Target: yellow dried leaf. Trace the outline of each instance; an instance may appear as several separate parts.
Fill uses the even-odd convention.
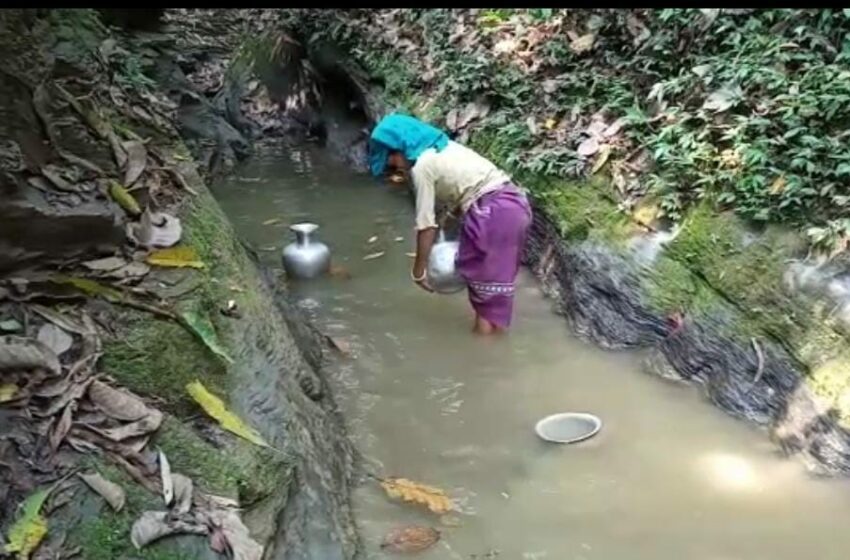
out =
[[[47,532],[47,520],[40,514],[40,510],[49,493],[48,489],[43,489],[32,494],[21,505],[22,512],[18,519],[10,529],[5,550],[6,554],[17,553],[19,559],[28,559],[33,551],[38,547]]]
[[[772,183],[769,191],[771,195],[777,195],[781,194],[784,190],[787,184],[787,180],[783,176],[779,176]]]
[[[222,400],[208,391],[202,383],[197,380],[186,385],[186,390],[190,395],[203,409],[207,414],[218,422],[222,428],[231,432],[257,445],[265,447],[271,447],[256,430],[249,426],[233,413],[229,411]]]
[[[571,42],[570,47],[575,54],[580,54],[589,50],[593,47],[595,40],[595,36],[592,32],[584,35],[577,38]]]
[[[552,129],[556,126],[557,122],[554,118],[549,118],[545,120],[544,126],[547,130],[551,130]]]
[[[10,383],[0,384],[0,403],[8,402],[13,399],[18,390],[19,389],[17,385]]]
[[[443,514],[453,510],[453,504],[443,491],[437,488],[402,478],[387,478],[380,481],[382,487],[390,498],[398,498],[405,502],[426,506],[432,513]]]
[[[164,267],[173,267],[177,268],[188,267],[201,269],[205,266],[193,248],[188,246],[178,246],[174,247],[156,250],[147,256],[146,260],[148,264]]]
[[[122,185],[115,181],[110,182],[109,191],[110,195],[117,204],[128,213],[134,216],[137,216],[141,214],[141,209],[138,203],[135,199]]]
[[[591,174],[597,173],[605,164],[607,162],[612,150],[610,145],[606,144],[601,147],[596,159],[593,165],[591,170]]]
[[[652,204],[644,204],[635,209],[633,216],[635,220],[640,224],[645,225],[651,225],[658,217],[659,211],[658,207]]]

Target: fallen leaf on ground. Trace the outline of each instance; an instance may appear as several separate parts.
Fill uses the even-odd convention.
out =
[[[262,560],[264,548],[252,539],[248,530],[239,517],[237,513],[231,510],[214,510],[208,514],[212,528],[211,534],[219,533],[226,543],[230,551],[230,557],[234,560]]]
[[[407,252],[409,253],[405,253],[406,256],[410,258],[414,258],[416,257],[416,253],[412,252]]]
[[[163,267],[188,267],[200,269],[204,268],[204,264],[193,248],[189,246],[179,246],[169,248],[156,250],[146,257],[146,262],[150,264]]]
[[[414,503],[425,506],[434,513],[443,514],[453,510],[453,504],[443,491],[438,488],[419,483],[403,478],[388,478],[380,480],[381,485],[390,498],[399,498],[405,502]]]
[[[400,236],[397,237],[396,236],[394,240],[397,242],[401,242],[404,241],[404,237]]]
[[[592,33],[588,33],[577,38],[570,43],[570,47],[572,51],[576,54],[581,54],[592,49],[595,39],[595,35]]]
[[[53,277],[53,281],[62,284],[68,284],[79,290],[87,295],[94,297],[101,297],[112,302],[121,302],[124,298],[121,291],[93,280],[77,277],[62,275],[57,275]]]
[[[770,189],[770,194],[775,196],[780,194],[784,191],[787,184],[786,179],[782,176],[778,176],[772,183]]]
[[[258,431],[249,426],[233,413],[229,411],[222,400],[208,391],[202,383],[196,380],[186,386],[186,390],[208,415],[214,419],[225,429],[251,442],[264,447],[270,447]]]
[[[162,486],[162,494],[166,506],[170,506],[174,497],[174,483],[172,477],[171,468],[166,456],[160,449],[158,452],[158,460]]]
[[[192,311],[182,313],[181,318],[183,322],[190,330],[194,334],[215,354],[223,359],[230,364],[234,363],[232,359],[221,345],[213,325],[208,318]]]
[[[607,162],[612,150],[610,145],[607,144],[602,146],[596,159],[593,165],[591,170],[591,174],[597,173],[605,164]]]
[[[67,435],[71,427],[73,420],[73,414],[76,407],[76,403],[72,401],[66,405],[62,414],[54,426],[49,439],[51,449],[55,452],[59,447]]]
[[[80,474],[78,475],[89,487],[103,498],[110,506],[116,512],[121,510],[125,503],[126,498],[124,490],[121,486],[110,481],[96,472],[91,474]]]
[[[158,212],[154,213],[147,209],[142,214],[139,223],[132,223],[127,225],[127,235],[138,244],[147,247],[170,247],[179,242],[182,236],[182,226],[179,219],[166,213]]]
[[[599,143],[595,137],[590,137],[585,140],[581,143],[577,149],[577,154],[583,157],[588,157],[596,153],[600,148]]]
[[[388,533],[381,544],[381,548],[394,553],[412,553],[421,552],[429,548],[435,544],[440,540],[440,534],[436,529],[425,526],[406,526],[394,529]]]
[[[153,433],[162,425],[163,415],[159,410],[153,408],[149,408],[149,413],[141,419],[118,427],[101,430],[99,429],[91,428],[93,431],[114,442],[118,442],[143,436]]]
[[[109,194],[117,204],[129,214],[133,216],[139,216],[142,212],[141,208],[135,198],[126,189],[126,188],[116,181],[110,181]]]
[[[381,252],[377,252],[369,254],[363,257],[363,261],[373,260],[381,257],[385,255],[385,251],[379,251]]]
[[[4,403],[13,400],[19,389],[17,385],[13,383],[5,383],[0,385],[0,403]]]
[[[125,391],[114,388],[101,381],[96,380],[88,388],[89,399],[102,411],[109,416],[116,419],[130,422],[139,420],[150,414],[151,409],[147,407],[141,399]]]
[[[8,319],[6,320],[0,321],[0,331],[5,332],[17,332],[22,330],[23,326],[20,322],[14,319]]]
[[[104,272],[115,270],[127,264],[127,260],[120,257],[113,256],[84,262],[81,264],[88,269],[93,271]]]
[[[262,226],[263,225],[267,226],[277,224],[281,222],[282,222],[282,218],[272,218],[262,222]]]
[[[36,304],[31,304],[30,309],[34,311],[45,319],[64,330],[84,336],[91,334],[87,328],[79,321],[69,316],[47,307]]]
[[[174,534],[199,534],[204,535],[208,533],[207,527],[196,520],[191,516],[176,516],[164,511],[146,511],[134,523],[131,530],[131,541],[137,550],[163,537]]]
[[[21,370],[42,369],[57,375],[62,371],[57,355],[52,350],[40,342],[28,338],[10,335],[0,337],[0,371],[7,370]]]
[[[52,323],[46,323],[40,327],[36,339],[40,342],[52,350],[58,356],[60,356],[71,348],[73,341],[72,337],[63,330]]]
[[[147,151],[144,144],[138,141],[127,141],[122,144],[122,147],[126,153],[127,157],[126,167],[124,179],[124,183],[128,187],[132,186],[135,182],[142,174],[146,168]]]
[[[41,508],[49,494],[49,489],[42,489],[30,495],[21,505],[21,514],[9,530],[7,543],[4,552],[8,554],[17,553],[18,558],[28,559],[30,555],[39,545],[47,532],[47,521],[40,513]]]
[[[371,236],[367,241],[367,243],[371,244],[376,242],[378,240],[378,236]]]
[[[173,482],[173,511],[179,514],[184,514],[189,512],[192,506],[193,490],[193,483],[190,478],[178,473],[172,473],[171,477]]]

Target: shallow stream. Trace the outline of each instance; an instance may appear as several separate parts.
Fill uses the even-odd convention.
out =
[[[425,559],[680,560],[842,560],[850,548],[850,482],[810,478],[797,462],[780,457],[764,432],[731,418],[707,403],[693,387],[667,382],[641,373],[639,352],[606,353],[574,337],[526,272],[521,276],[513,331],[506,338],[481,340],[470,332],[471,314],[464,295],[438,296],[420,291],[409,279],[413,238],[412,202],[404,191],[352,173],[318,149],[259,153],[213,190],[241,236],[259,249],[263,260],[280,268],[280,249],[292,240],[286,225],[307,219],[321,225],[317,236],[331,246],[335,263],[347,270],[351,278],[327,277],[307,284],[292,283],[292,293],[328,335],[351,347],[353,357],[332,372],[336,393],[356,444],[374,470],[439,486],[459,502],[461,513],[441,519],[410,505],[389,501],[375,484],[366,484],[355,492],[355,504],[368,558],[383,558],[379,543],[390,529],[401,524],[429,524],[439,529],[443,537],[436,547],[418,557]],[[605,424],[595,439],[566,447],[541,442],[532,430],[538,418],[560,411],[588,411],[600,416]]]

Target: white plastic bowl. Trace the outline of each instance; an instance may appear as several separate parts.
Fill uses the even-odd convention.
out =
[[[574,443],[588,439],[598,433],[602,426],[602,422],[597,416],[587,413],[561,413],[548,416],[542,419],[536,424],[535,429],[538,436],[547,441],[555,443]]]

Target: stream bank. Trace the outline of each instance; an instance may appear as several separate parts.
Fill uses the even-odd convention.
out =
[[[321,368],[329,358],[327,342],[288,301],[285,283],[257,265],[235,234],[204,183],[247,155],[255,132],[227,119],[228,96],[210,100],[184,75],[172,28],[125,31],[106,28],[93,10],[54,10],[5,10],[0,21],[2,88],[0,94],[3,200],[0,209],[3,332],[28,345],[48,322],[32,312],[33,303],[44,306],[59,325],[89,324],[83,337],[70,333],[71,349],[57,347],[53,371],[74,384],[58,415],[32,422],[30,412],[39,402],[41,376],[21,377],[34,364],[3,360],[2,451],[0,525],[4,537],[22,513],[16,507],[39,489],[51,490],[42,511],[48,528],[40,547],[42,554],[81,554],[85,559],[140,558],[163,560],[222,557],[226,550],[244,559],[353,558],[359,545],[347,498],[354,455]],[[115,421],[102,415],[86,389],[93,381],[119,389],[150,413],[151,424],[134,443],[97,439],[85,445],[79,441]],[[190,478],[196,488],[187,513],[169,513],[168,530],[189,533],[134,550],[129,533],[142,514],[163,511],[165,471],[160,453],[166,456],[173,472]],[[254,431],[241,438],[219,426],[186,390],[196,380]],[[127,505],[116,513],[73,474],[96,473],[123,488]],[[171,263],[153,264],[157,248],[174,246]],[[52,350],[34,345],[48,359]]]
[[[334,14],[292,9],[287,20],[301,42],[309,47],[309,59],[315,68],[328,68],[327,59],[335,59],[334,72],[357,91],[356,100],[373,122],[396,109],[433,121],[509,170],[532,194],[537,212],[525,260],[572,327],[583,337],[609,348],[646,348],[654,350],[646,368],[654,374],[696,384],[713,403],[734,416],[763,426],[785,453],[799,456],[813,472],[832,475],[850,473],[848,326],[850,322],[846,260],[806,259],[806,243],[779,225],[755,228],[737,217],[702,203],[695,206],[673,226],[660,216],[657,200],[622,194],[640,183],[636,171],[649,167],[648,154],[632,150],[626,161],[606,166],[610,151],[600,151],[596,157],[576,156],[572,149],[520,152],[528,133],[509,107],[528,92],[522,81],[543,80],[533,54],[549,40],[557,43],[557,26],[599,24],[605,16],[590,10],[549,23],[529,15],[512,17],[479,10],[387,10],[377,16],[383,23],[378,33],[373,17],[356,11]],[[606,142],[619,151],[619,132],[627,122],[604,110],[584,115],[578,102],[555,130],[532,115],[527,124],[532,136],[547,133],[581,149]],[[471,56],[489,34],[508,40],[516,34],[507,56],[518,66]],[[540,84],[547,110],[561,113],[551,80]],[[571,157],[578,177],[568,180],[551,172]],[[577,31],[570,36],[574,47],[580,43]],[[484,29],[466,36],[472,24]],[[727,18],[747,18],[730,12]]]

